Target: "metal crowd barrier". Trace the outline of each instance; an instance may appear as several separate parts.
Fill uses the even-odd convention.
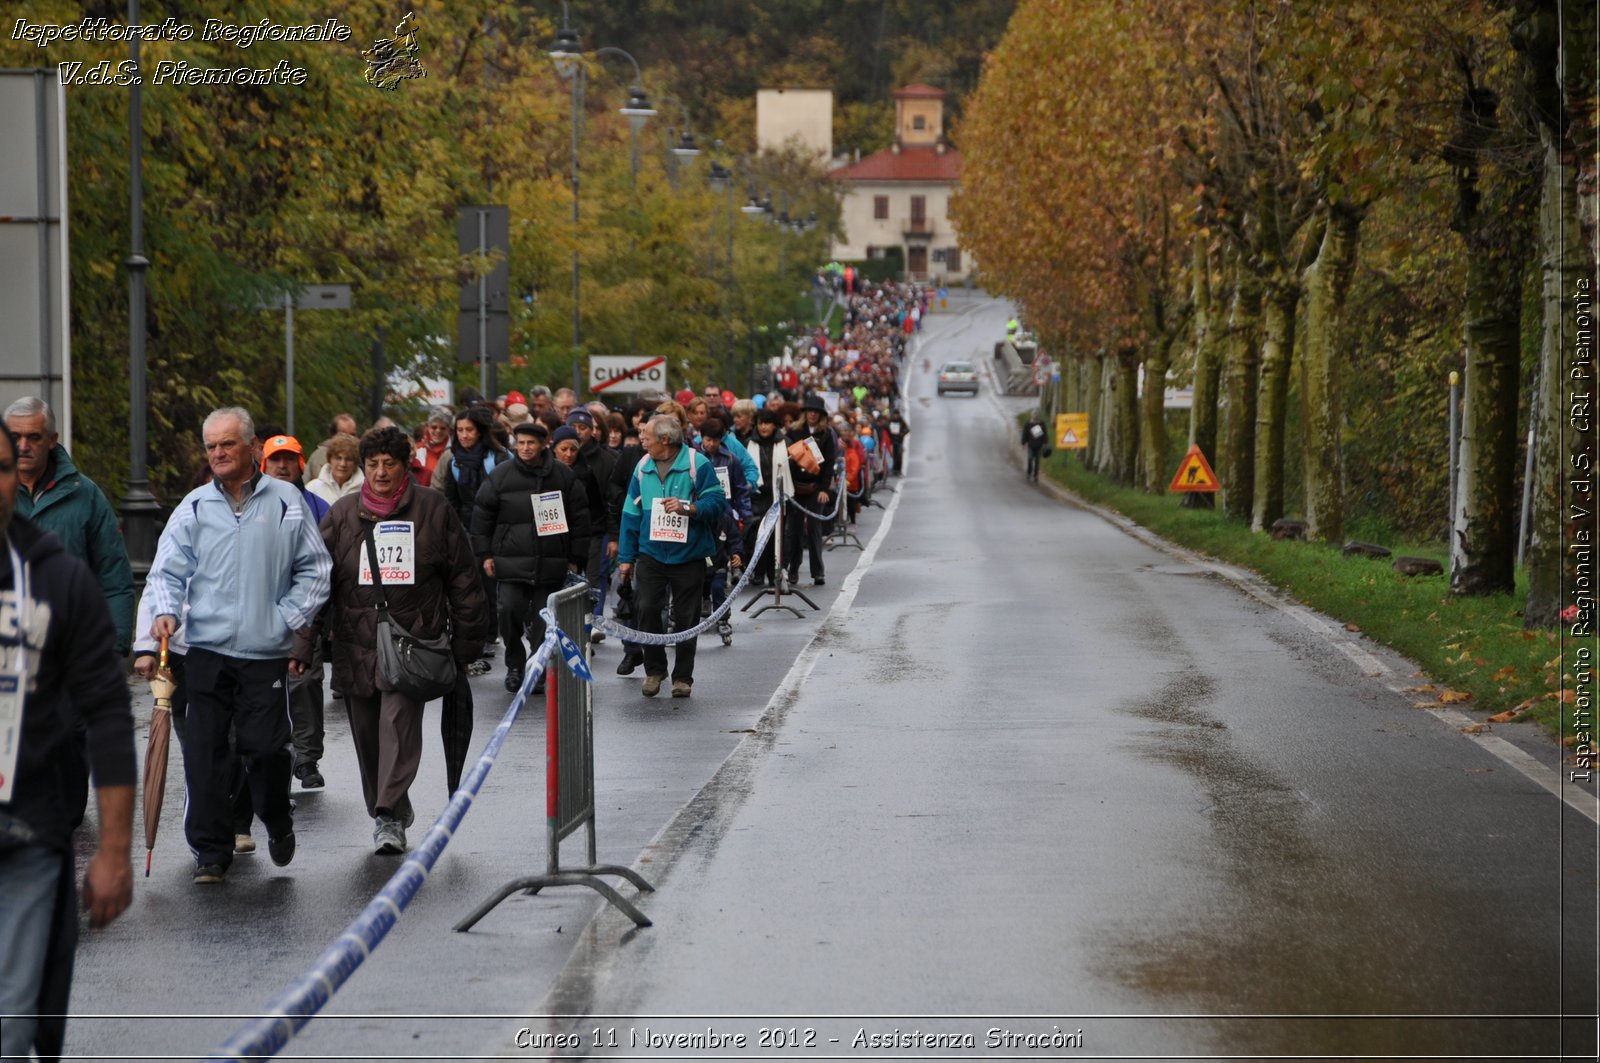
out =
[[[547,739],[546,819],[547,871],[543,874],[519,877],[502,886],[453,928],[458,932],[467,931],[507,897],[520,890],[534,895],[547,886],[583,885],[593,889],[642,928],[652,925],[650,920],[597,875],[619,875],[645,893],[654,889],[644,878],[626,866],[597,864],[595,822],[592,690],[588,675],[577,674],[578,667],[587,672],[587,645],[583,626],[591,618],[592,590],[588,584],[580,584],[550,595],[545,613],[546,622],[559,639],[568,667],[552,667],[546,684]],[[560,842],[581,827],[586,828],[588,865],[563,871],[560,858]]]

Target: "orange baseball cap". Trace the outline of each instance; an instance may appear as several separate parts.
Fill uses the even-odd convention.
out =
[[[302,468],[304,467],[304,458],[303,449],[297,438],[287,435],[278,435],[269,438],[263,445],[263,469],[267,459],[280,452],[288,451],[293,453],[299,457]]]

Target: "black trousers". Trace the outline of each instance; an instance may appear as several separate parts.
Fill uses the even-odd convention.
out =
[[[825,521],[809,516],[790,506],[783,516],[784,526],[784,562],[791,581],[798,577],[802,541],[807,546],[809,554],[809,571],[813,579],[824,579],[823,542]],[[815,512],[831,511],[836,503],[830,495],[829,503],[819,505],[816,494],[796,498],[797,504]]]
[[[672,609],[670,632],[680,632],[692,628],[699,622],[701,596],[707,568],[702,558],[678,564],[665,564],[647,555],[639,554],[634,572],[636,617],[639,631],[662,634],[662,612],[670,592]],[[671,675],[672,680],[692,683],[697,642],[695,638],[677,644]],[[664,646],[646,645],[642,647],[646,676],[667,676],[666,650]]]
[[[1039,473],[1041,453],[1040,449],[1032,447],[1027,447],[1027,454],[1026,477],[1031,480],[1037,479]]]
[[[501,580],[497,582],[498,605],[497,612],[500,635],[505,647],[504,660],[508,671],[523,672],[530,653],[536,651],[545,636],[545,623],[539,612],[545,605],[549,596],[561,590],[561,583],[543,585]],[[528,644],[525,648],[523,640],[526,636]]]
[[[184,769],[189,798],[184,830],[199,863],[229,867],[233,858],[236,767],[228,738],[232,730],[238,758],[244,762],[253,810],[274,838],[291,832],[293,825],[289,794],[292,772],[291,725],[287,693],[287,658],[256,660],[230,657],[192,646],[184,659],[189,701],[185,715]]]

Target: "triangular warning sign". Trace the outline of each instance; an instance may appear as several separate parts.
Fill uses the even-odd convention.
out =
[[[1061,448],[1076,448],[1079,443],[1078,435],[1069,427],[1062,435],[1058,444]]]
[[[1169,488],[1169,492],[1215,492],[1220,490],[1218,479],[1198,445],[1191,445],[1179,467]]]

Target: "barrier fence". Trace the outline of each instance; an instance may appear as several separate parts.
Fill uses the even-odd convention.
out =
[[[546,812],[547,870],[542,874],[519,877],[505,884],[453,927],[456,932],[467,931],[511,894],[522,890],[535,895],[547,886],[581,885],[593,889],[640,927],[652,926],[651,921],[598,876],[613,875],[624,878],[643,892],[653,892],[653,886],[629,867],[597,864],[595,824],[592,691],[584,652],[567,632],[576,630],[581,638],[586,621],[591,620],[591,588],[586,582],[551,595],[543,613],[547,626],[547,644],[553,639],[562,646],[569,667],[557,668],[546,684],[547,722]],[[560,841],[581,827],[587,828],[587,866],[561,870]]]

